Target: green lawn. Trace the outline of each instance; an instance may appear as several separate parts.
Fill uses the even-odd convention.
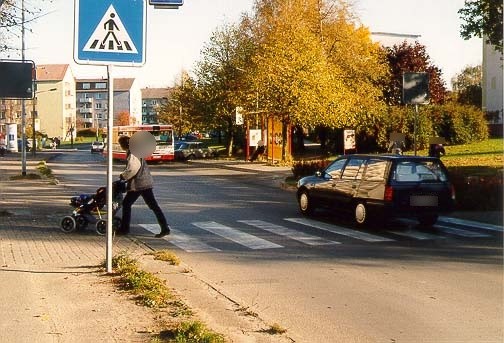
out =
[[[472,169],[476,172],[479,168],[484,167],[498,170],[502,170],[504,166],[504,139],[490,139],[485,141],[470,144],[449,146],[445,146],[446,154],[442,159],[447,167],[473,167]]]
[[[461,210],[502,210],[503,206],[503,182],[504,160],[504,139],[490,139],[485,141],[462,145],[445,146],[446,155],[440,158],[448,169],[457,194],[457,208]],[[426,151],[420,154],[426,155]]]

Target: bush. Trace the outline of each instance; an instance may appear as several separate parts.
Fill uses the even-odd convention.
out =
[[[311,160],[307,161],[301,160],[302,161],[297,161],[293,163],[292,167],[292,171],[295,178],[298,179],[302,177],[315,174],[318,171],[322,170],[326,168],[330,161],[326,160]]]
[[[84,137],[96,137],[97,133],[95,128],[89,128],[85,129],[82,129],[77,132],[77,136]]]
[[[473,211],[477,210],[484,211],[501,211],[503,207],[503,195],[504,193],[502,173],[498,174],[480,175],[470,175],[461,167],[457,168],[449,168],[450,178],[454,186],[456,195],[456,210],[466,210]]]
[[[418,116],[413,106],[391,106],[387,108],[386,112],[381,114],[374,129],[374,135],[379,147],[385,151],[389,143],[389,139],[390,133],[395,132],[405,133],[406,137],[406,144],[409,150],[413,150],[415,119],[417,115],[417,149],[425,149],[428,145],[430,137],[444,137],[449,144],[465,144],[487,139],[489,135],[487,123],[483,111],[473,106],[457,104],[458,103],[449,103],[442,105],[423,105],[418,107]],[[365,150],[365,147],[358,146],[359,150]]]

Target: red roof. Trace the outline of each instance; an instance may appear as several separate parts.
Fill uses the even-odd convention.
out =
[[[36,66],[36,79],[39,81],[59,81],[63,80],[68,69],[70,65],[66,64],[50,64],[46,65],[40,65]]]

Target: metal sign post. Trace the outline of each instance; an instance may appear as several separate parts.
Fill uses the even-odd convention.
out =
[[[108,83],[108,94],[109,98],[107,128],[107,205],[106,256],[106,269],[108,273],[112,272],[112,262],[113,208],[112,204],[113,200],[112,187],[113,174],[112,139],[114,112],[113,103],[114,89],[113,66],[142,66],[145,62],[146,48],[146,4],[145,0],[132,1],[128,0],[107,0],[103,1],[89,0],[75,0],[74,58],[77,64],[102,65],[107,67]]]
[[[113,144],[112,140],[113,124],[114,113],[113,108],[114,79],[112,73],[113,68],[112,64],[107,66],[108,86],[108,106],[107,129],[107,161],[108,159],[107,168],[107,224],[106,237],[107,241],[106,252],[106,268],[108,273],[112,272],[112,260],[113,256],[112,252],[113,214],[112,200],[113,194],[112,195],[113,172],[113,161],[112,148]]]
[[[403,104],[415,104],[414,133],[414,155],[417,156],[417,136],[418,114],[418,104],[428,104],[430,100],[429,85],[429,74],[425,72],[404,72],[403,75]]]

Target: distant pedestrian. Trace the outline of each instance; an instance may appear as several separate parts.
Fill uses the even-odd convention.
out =
[[[256,159],[264,154],[265,150],[265,146],[263,141],[262,140],[258,140],[256,148],[252,156],[249,160],[251,162],[255,161]]]
[[[443,144],[430,144],[429,149],[429,156],[431,157],[435,157],[439,158],[443,155],[444,157],[445,153],[445,150]]]
[[[153,191],[153,180],[146,161],[142,158],[138,158],[131,153],[129,146],[129,142],[130,138],[126,136],[121,136],[118,141],[122,149],[127,152],[127,165],[124,171],[120,174],[120,178],[127,181],[127,192],[122,205],[122,218],[121,227],[117,230],[116,234],[128,234],[130,230],[131,213],[131,209],[136,200],[141,196],[146,204],[154,213],[162,231],[155,237],[160,238],[170,233],[170,228],[163,213],[156,200]]]
[[[5,137],[0,132],[0,155],[2,158],[5,154],[6,150],[6,144]]]
[[[395,140],[390,142],[388,147],[388,151],[394,154],[401,155],[402,155],[403,151],[404,147],[405,149],[405,145],[404,141],[399,141]]]

